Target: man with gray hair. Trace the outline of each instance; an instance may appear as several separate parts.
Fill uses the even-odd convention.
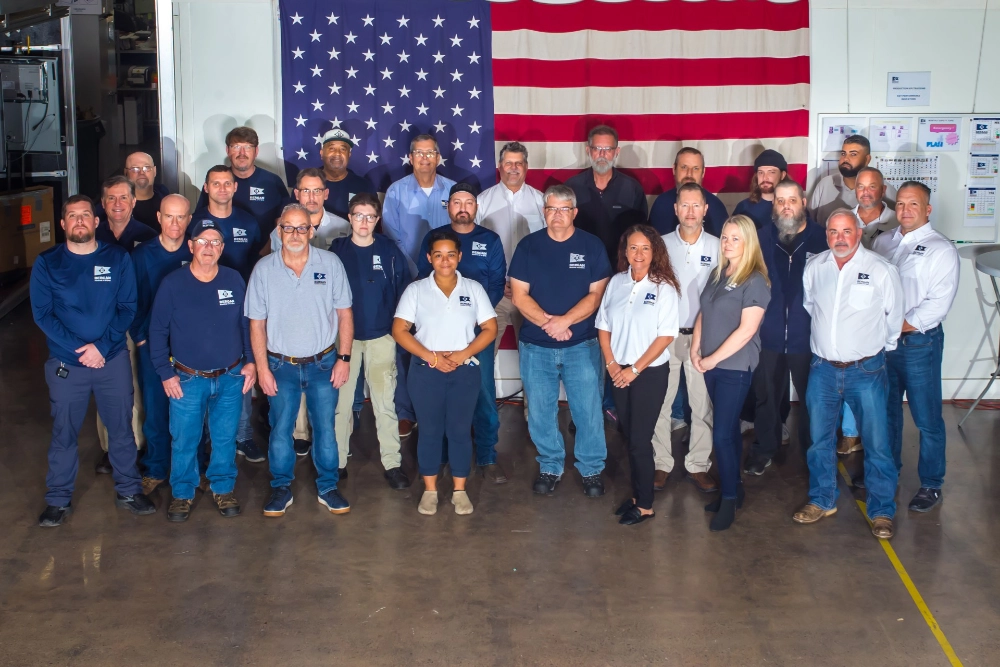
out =
[[[500,175],[500,182],[479,194],[477,198],[478,206],[475,222],[495,232],[500,238],[508,267],[519,241],[529,234],[544,228],[544,218],[542,193],[525,182],[528,168],[528,150],[523,144],[514,141],[506,143],[500,150],[498,163]],[[508,280],[502,300],[494,307],[497,314],[497,343],[495,352],[499,352],[499,343],[508,325],[513,325],[516,334],[520,327],[520,314],[511,302],[511,288]]]
[[[858,171],[855,187],[855,192],[858,203],[852,210],[863,228],[862,244],[865,248],[872,249],[876,238],[882,234],[894,231],[899,225],[894,208],[886,204],[884,200],[887,189],[882,173],[874,167],[865,167]]]
[[[576,466],[583,478],[583,492],[590,497],[599,497],[605,492],[601,477],[607,453],[601,414],[602,389],[605,375],[595,325],[596,313],[612,271],[602,242],[595,236],[574,226],[578,211],[574,191],[566,185],[549,187],[544,196],[546,228],[529,234],[516,246],[508,272],[513,302],[524,318],[520,331],[519,349],[520,371],[529,406],[528,431],[537,448],[540,473],[533,486],[534,493],[551,495],[562,475],[566,456],[565,444],[558,430],[557,418],[560,381],[564,385],[577,430],[575,445]]]
[[[809,502],[793,515],[793,521],[808,525],[835,513],[838,493],[835,431],[843,403],[847,403],[855,414],[865,443],[866,511],[876,538],[890,539],[894,534],[895,496],[898,474],[893,458],[886,419],[888,390],[885,352],[895,350],[903,323],[903,293],[897,269],[877,254],[861,246],[861,227],[851,209],[839,208],[829,216],[825,236],[830,249],[808,260],[803,275],[803,307],[812,319],[810,346],[813,354],[806,397],[812,443],[806,455],[810,474]]]

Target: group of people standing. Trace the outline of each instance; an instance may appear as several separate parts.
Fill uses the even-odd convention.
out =
[[[930,191],[911,181],[889,195],[862,136],[846,140],[838,174],[818,184],[812,207],[779,153],[767,149],[757,158],[749,196],[732,215],[701,185],[706,168],[699,150],[682,148],[674,163],[676,187],[658,197],[650,212],[640,185],[614,166],[620,149],[614,128],[598,125],[586,137],[591,168],[543,193],[527,184],[528,150],[516,141],[502,146],[498,162],[500,182],[482,192],[437,174],[441,154],[431,134],[412,138],[409,157],[414,172],[389,186],[382,203],[371,185],[348,168],[353,140],[339,128],[322,137],[323,167],[300,171],[290,199],[279,178],[255,165],[258,137],[248,128],[235,128],[226,139],[229,164],[210,168],[195,212],[185,198],[158,190],[149,156],[130,156],[125,175],[105,182],[99,209],[82,194],[67,199],[61,214],[67,241],[39,257],[31,277],[32,309],[52,354],[46,366],[54,423],[43,526],[60,525],[69,513],[78,460],[77,437],[92,392],[107,435],[108,469],[114,474],[117,504],[141,515],[157,511],[149,495],[169,479],[172,496],[166,518],[186,521],[198,488],[210,493],[223,517],[237,516],[236,458],[270,463],[272,493],[263,515],[281,517],[292,503],[295,460],[310,453],[317,472],[316,500],[335,515],[351,511],[337,484],[347,476],[348,445],[367,382],[386,480],[394,490],[411,486],[401,466],[400,442],[418,426],[417,460],[424,487],[417,511],[437,513],[441,468],[450,467],[455,513],[474,512],[465,487],[474,467],[493,484],[509,480],[495,453],[499,426],[494,375],[495,340],[511,324],[517,336],[525,415],[539,466],[534,493],[551,495],[564,474],[568,451],[556,418],[562,385],[575,429],[573,456],[586,496],[601,497],[607,449],[604,422],[616,424],[627,440],[633,488],[615,512],[621,524],[638,524],[654,516],[653,499],[673,470],[670,433],[690,421],[686,475],[699,490],[720,495],[706,506],[712,531],[728,529],[745,499],[741,473],[762,474],[785,438],[790,379],[804,402],[798,433],[810,467],[810,500],[792,519],[807,524],[836,512],[836,457],[863,447],[869,516],[876,537],[891,538],[901,449],[903,393],[921,433],[920,489],[909,508],[926,512],[940,501],[945,459],[940,376],[943,320],[958,288],[958,253],[929,223]],[[254,443],[250,395],[256,385],[266,398],[267,452]],[[158,196],[154,228],[135,218],[152,198]],[[754,422],[757,440],[744,464],[742,430]],[[146,445],[139,473],[135,444],[141,430]]]

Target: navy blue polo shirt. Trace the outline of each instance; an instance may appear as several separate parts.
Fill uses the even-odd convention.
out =
[[[136,286],[133,265],[129,255],[120,246],[99,242],[97,249],[88,255],[78,255],[70,252],[63,243],[45,251],[36,258],[30,277],[30,299],[34,320],[45,334],[51,356],[68,365],[79,366],[77,349],[91,342],[108,361],[126,348],[126,333],[136,313]]]
[[[95,231],[95,238],[99,241],[112,245],[116,245],[130,253],[139,245],[157,236],[156,231],[140,222],[133,216],[126,225],[120,237],[116,238],[106,219],[101,218]]]
[[[758,230],[772,223],[773,202],[762,198],[756,203],[752,202],[748,198],[739,202],[733,211],[733,215],[745,215],[751,218]]]
[[[284,206],[292,201],[287,189],[279,176],[256,165],[250,177],[244,179],[234,175],[237,188],[233,197],[234,206],[251,214],[256,220],[261,232],[261,238],[266,239],[276,226],[276,222]],[[207,208],[208,202],[207,194],[203,188],[196,206],[197,209]]]
[[[646,224],[648,207],[646,197],[638,181],[616,169],[613,170],[611,179],[603,192],[596,187],[592,168],[570,177],[564,184],[573,189],[577,199],[578,214],[574,221],[576,228],[598,237],[605,247],[608,259],[613,263],[617,262],[618,249],[621,236],[627,228],[635,224]]]
[[[659,195],[655,200],[649,214],[649,224],[655,228],[662,236],[674,231],[679,223],[674,208],[677,198],[677,189],[673,188]],[[708,209],[703,222],[704,229],[714,236],[719,237],[723,226],[728,217],[728,212],[725,206],[717,196],[703,189]]]
[[[462,256],[457,268],[463,277],[478,282],[487,293],[494,308],[503,297],[506,280],[506,261],[502,242],[497,234],[488,228],[478,225],[472,225],[472,231],[463,234],[456,232],[461,241],[461,249]],[[426,234],[422,240],[417,260],[418,280],[430,276],[433,270],[427,258],[429,238],[435,229]]]
[[[192,369],[206,371],[226,368],[242,357],[247,364],[254,361],[250,340],[248,318],[244,315],[245,283],[238,272],[220,265],[216,277],[208,283],[197,280],[189,268],[172,272],[163,279],[153,303],[149,328],[150,360],[163,382],[176,376],[170,357]]]
[[[362,192],[377,194],[377,190],[367,177],[359,176],[348,168],[346,177],[339,181],[324,181],[329,190],[328,197],[324,205],[326,210],[340,217],[347,219],[348,215],[348,203],[353,196]]]
[[[133,341],[137,343],[147,340],[150,316],[153,300],[164,276],[191,262],[192,256],[187,241],[183,241],[179,249],[171,253],[163,247],[159,235],[153,239],[139,246],[132,254],[137,286],[137,312],[129,332]]]
[[[553,241],[545,228],[532,233],[522,239],[515,249],[508,272],[509,277],[529,284],[529,294],[544,311],[552,315],[564,315],[589,293],[591,284],[610,277],[612,272],[603,243],[597,237],[577,228],[570,238],[561,242]],[[519,337],[521,341],[547,348],[567,347],[598,337],[595,325],[596,311],[586,319],[571,326],[572,337],[567,341],[557,341],[549,336],[537,325],[525,318],[521,327]]]
[[[340,258],[345,270],[353,299],[352,310],[354,321],[354,339],[364,341],[373,340],[390,334],[395,311],[400,297],[411,280],[406,258],[395,243],[381,234],[373,234],[373,244],[365,247],[357,246],[348,235],[333,240],[330,250]]]
[[[224,246],[222,255],[219,261],[220,265],[235,269],[244,279],[244,283],[248,280],[254,266],[258,260],[263,238],[257,220],[247,212],[233,205],[231,214],[225,218],[212,215],[207,208],[196,210],[187,231],[188,237],[198,220],[212,219],[224,230]]]

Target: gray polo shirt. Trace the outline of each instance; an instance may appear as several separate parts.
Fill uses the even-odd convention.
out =
[[[335,309],[347,309],[352,307],[352,295],[343,265],[334,253],[310,246],[308,259],[300,277],[286,266],[280,252],[270,254],[257,263],[250,278],[245,304],[245,314],[252,320],[266,320],[267,350],[287,356],[311,356],[333,345],[338,333],[338,317]]]
[[[756,272],[740,285],[730,286],[724,275],[717,284],[710,278],[701,294],[701,352],[703,357],[707,357],[716,351],[739,326],[744,308],[758,306],[766,310],[771,296],[769,287],[762,274]],[[735,354],[719,363],[717,368],[741,371],[753,371],[758,363],[761,344],[758,329],[751,340]]]

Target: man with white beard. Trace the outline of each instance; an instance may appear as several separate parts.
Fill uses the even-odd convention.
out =
[[[760,328],[761,345],[760,360],[752,378],[756,402],[755,432],[757,437],[744,469],[747,474],[761,475],[769,465],[782,440],[782,426],[791,408],[784,399],[789,389],[789,373],[799,396],[805,396],[811,360],[810,347],[811,319],[803,304],[803,273],[808,259],[825,251],[827,246],[823,228],[808,221],[804,191],[796,181],[785,178],[774,189],[774,204],[771,216],[773,223],[759,229],[758,238],[771,283],[771,298]],[[803,409],[799,419],[799,443],[806,449],[809,444],[809,418]]]

